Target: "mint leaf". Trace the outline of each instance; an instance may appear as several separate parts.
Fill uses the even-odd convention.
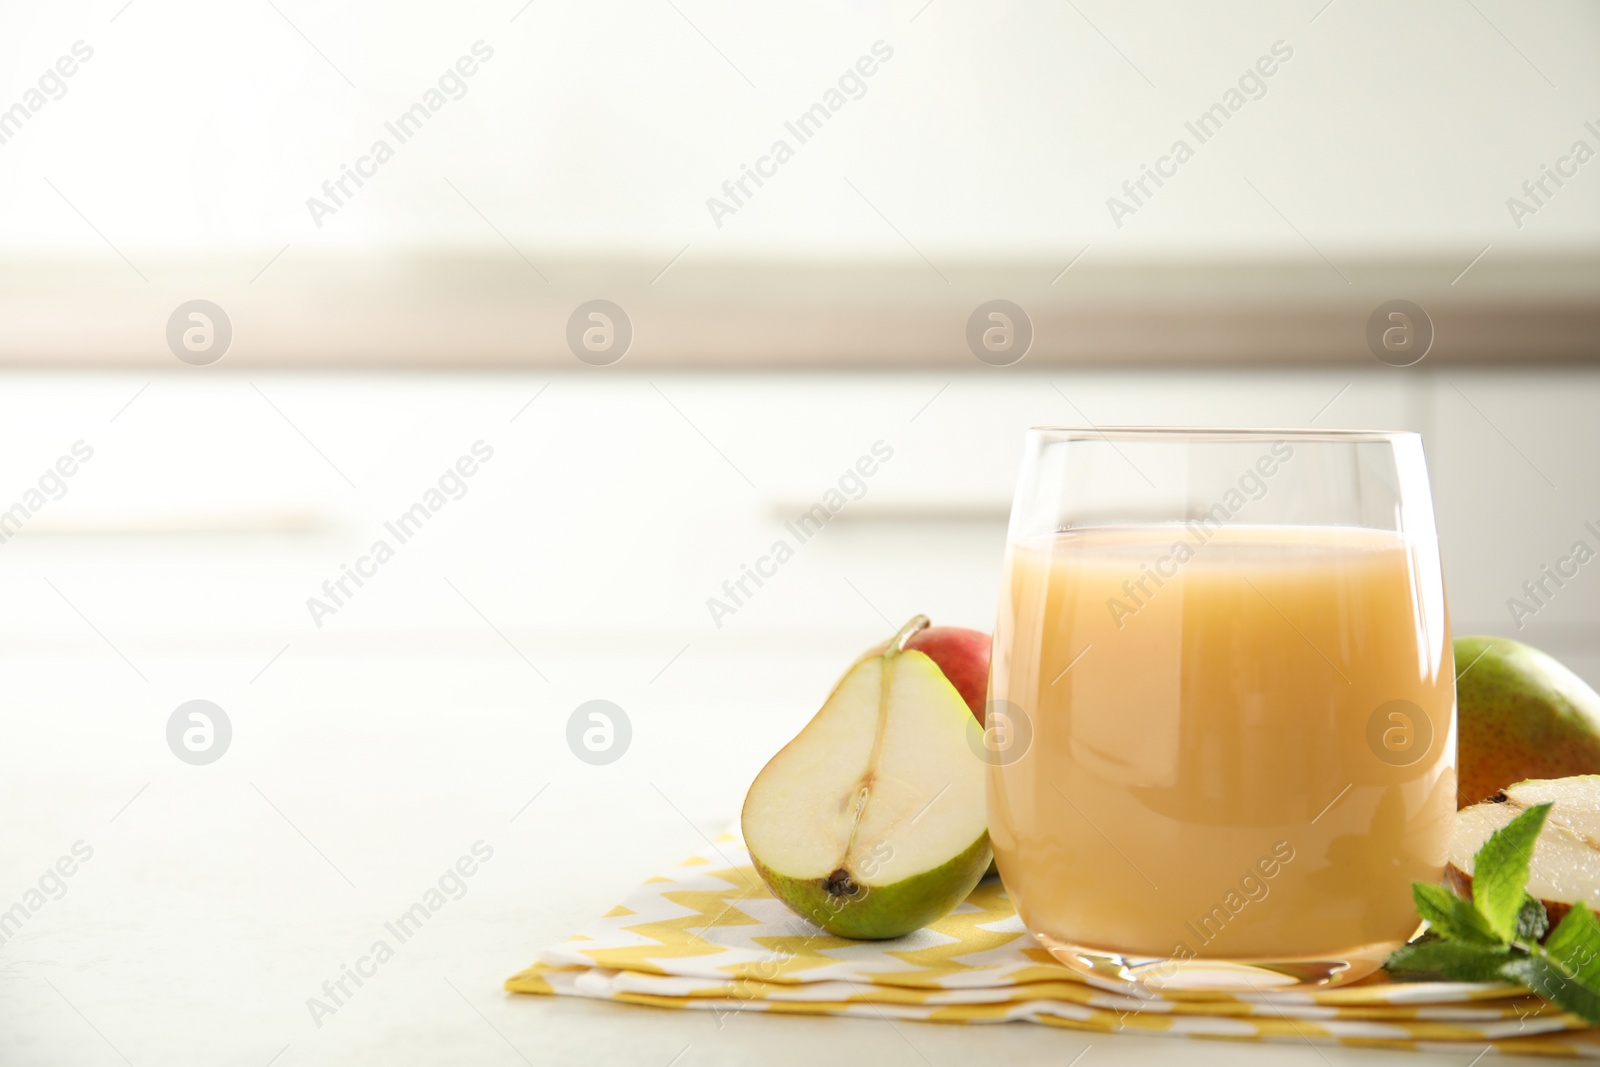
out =
[[[1517,920],[1523,905],[1532,849],[1552,805],[1548,803],[1529,808],[1491,836],[1475,856],[1472,893],[1474,905],[1487,921],[1490,928],[1503,940],[1509,940],[1516,934]]]
[[[1542,955],[1514,958],[1502,965],[1500,973],[1506,978],[1524,985],[1532,991],[1593,1025],[1600,1025],[1600,994],[1588,988],[1562,969],[1554,960]]]
[[[1600,921],[1583,902],[1575,903],[1545,944],[1545,951],[1580,981],[1591,988],[1600,989]]]
[[[1460,941],[1484,945],[1499,945],[1503,941],[1489,926],[1487,921],[1471,903],[1463,900],[1441,884],[1413,883],[1412,892],[1418,914],[1429,923],[1432,930],[1441,936]]]
[[[1402,947],[1388,957],[1384,965],[1391,973],[1408,977],[1432,977],[1465,982],[1483,982],[1500,980],[1506,966],[1514,961],[1509,946],[1484,946],[1446,940],[1416,942]]]
[[[1549,928],[1548,914],[1542,902],[1530,895],[1526,895],[1518,915],[1516,927],[1516,940],[1528,944],[1536,943],[1545,935]]]

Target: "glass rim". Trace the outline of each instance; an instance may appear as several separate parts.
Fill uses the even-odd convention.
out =
[[[1127,425],[1088,426],[1038,425],[1029,428],[1029,435],[1066,440],[1081,439],[1087,440],[1116,438],[1122,440],[1151,439],[1155,440],[1240,441],[1271,439],[1306,440],[1323,440],[1335,442],[1391,442],[1421,436],[1417,431],[1364,430],[1360,429],[1216,427]]]

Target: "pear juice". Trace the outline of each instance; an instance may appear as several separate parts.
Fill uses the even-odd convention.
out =
[[[1453,657],[1443,595],[1402,534],[1356,527],[1214,526],[1175,524],[1077,529],[1011,546],[995,638],[990,697],[1023,751],[990,761],[988,791],[990,833],[999,870],[1026,925],[1047,945],[1148,957],[1248,960],[1323,959],[1379,951],[1409,939],[1418,926],[1409,883],[1440,878],[1456,808]]]

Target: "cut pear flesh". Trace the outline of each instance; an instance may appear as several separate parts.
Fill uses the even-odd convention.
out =
[[[879,938],[900,936],[944,914],[967,896],[989,863],[983,765],[966,742],[971,711],[934,662],[920,652],[899,650],[863,659],[851,668],[810,723],[759,773],[746,799],[742,821],[745,840],[757,868],[777,896],[805,918],[833,932],[852,937]]]
[[[1543,803],[1554,804],[1547,821],[1584,840],[1593,848],[1600,848],[1600,775],[1584,775],[1558,779],[1525,781],[1509,786],[1503,792],[1508,802],[1521,810]]]
[[[1498,800],[1481,803],[1457,812],[1450,850],[1450,865],[1469,878],[1474,874],[1474,856],[1490,836],[1528,808],[1546,802],[1554,804],[1532,852],[1527,892],[1550,905],[1568,905],[1581,901],[1600,909],[1600,776],[1589,775],[1559,779],[1523,781],[1507,788]]]

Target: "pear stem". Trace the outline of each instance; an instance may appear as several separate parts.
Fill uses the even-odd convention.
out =
[[[929,628],[931,624],[930,620],[926,615],[918,614],[908,621],[896,634],[890,641],[887,652],[891,654],[903,652],[907,643],[911,637],[922,630]]]

